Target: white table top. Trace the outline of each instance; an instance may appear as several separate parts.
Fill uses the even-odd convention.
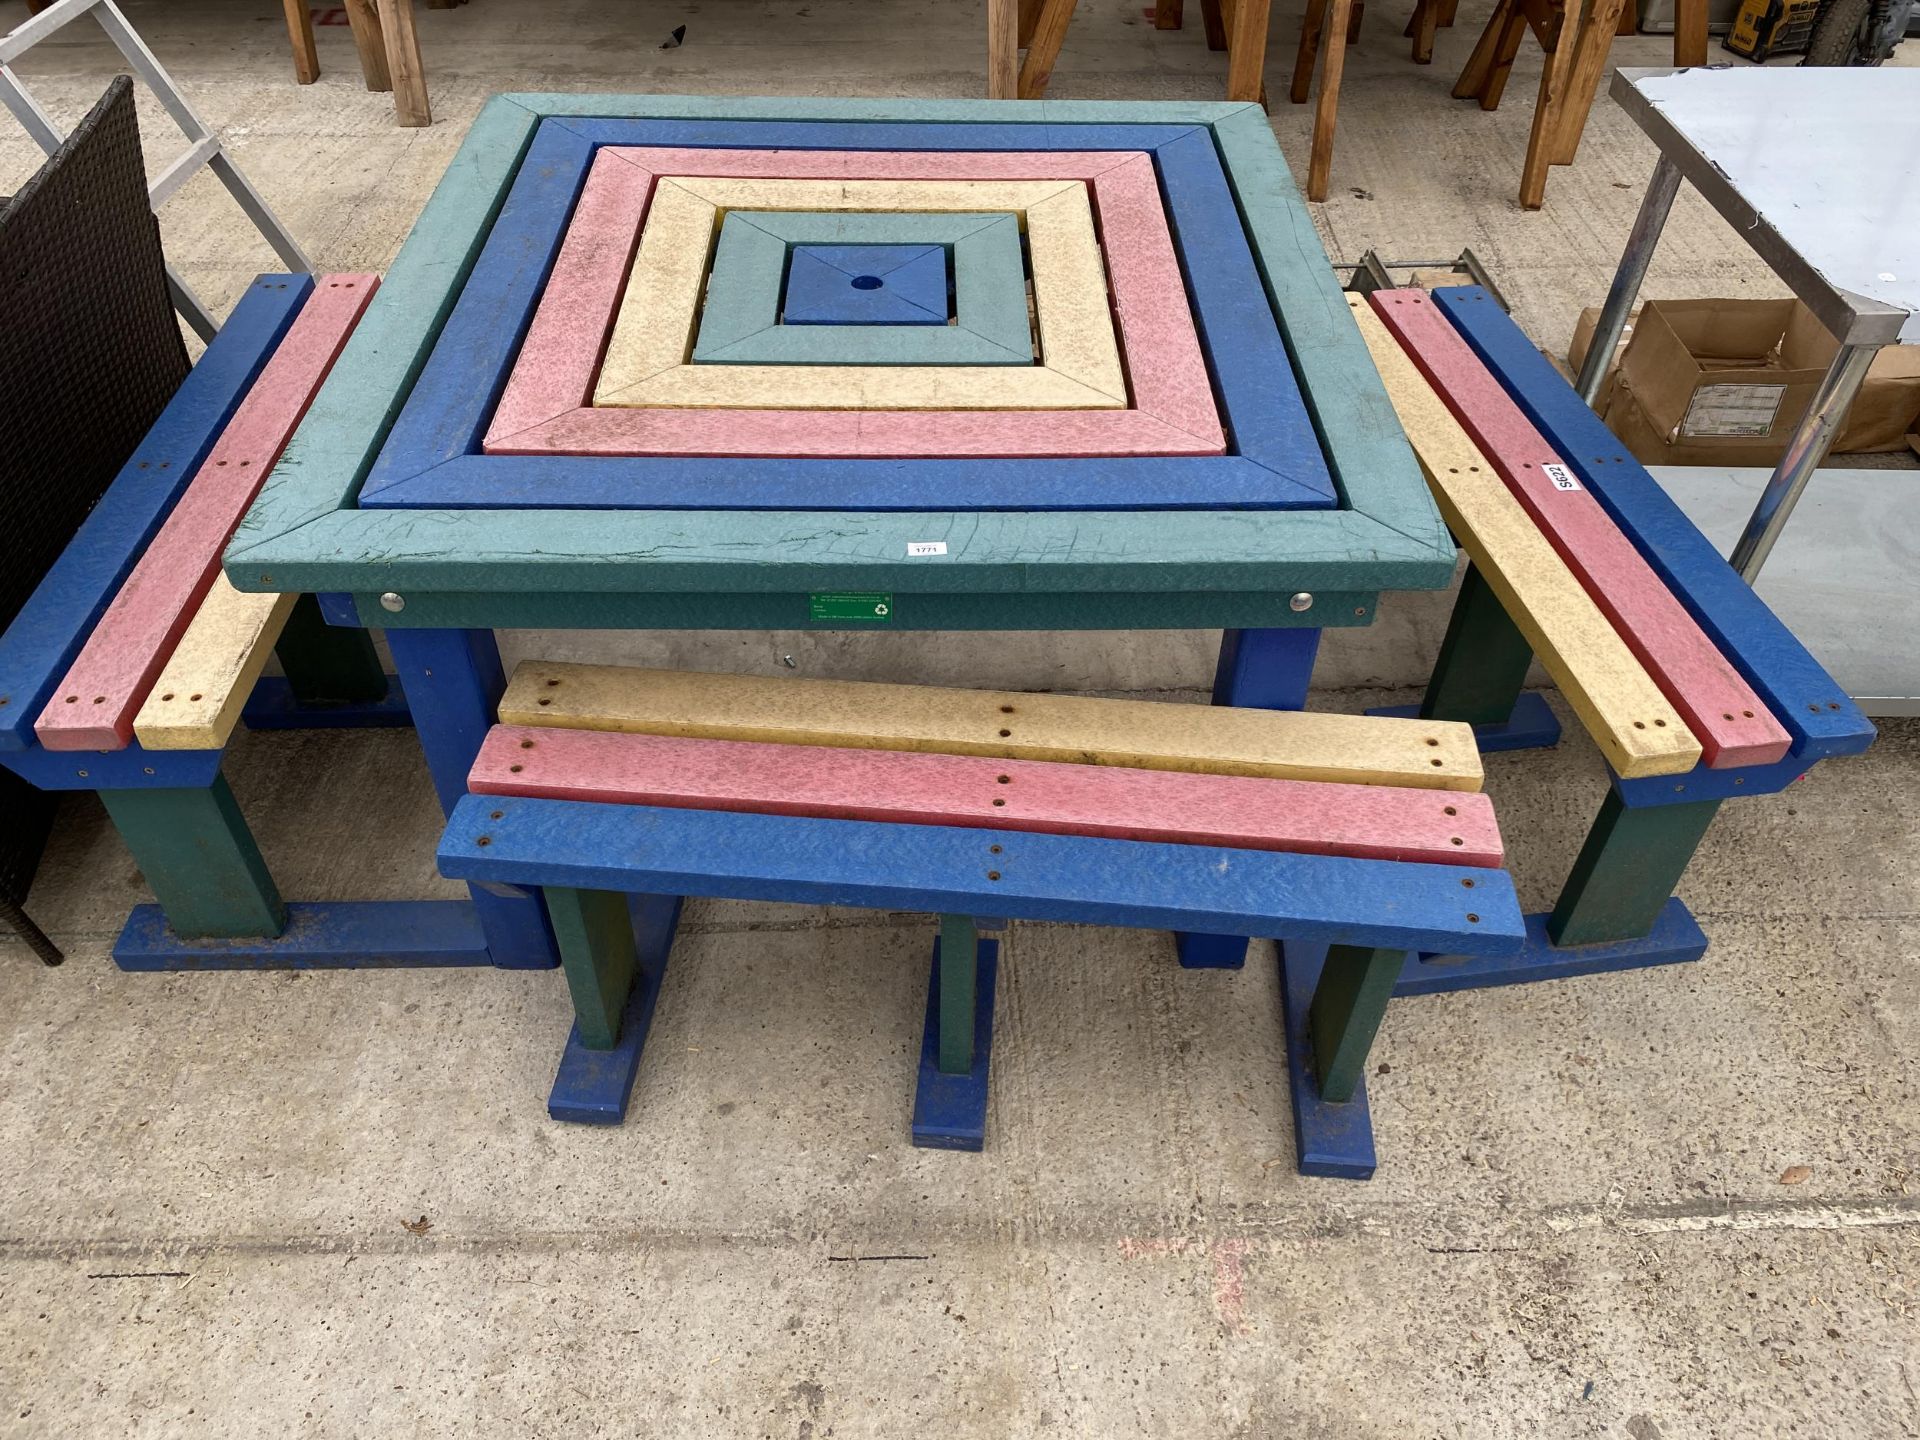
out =
[[[1752,67],[1679,70],[1626,69],[1615,74],[1611,94],[1685,175],[1842,341],[1920,343],[1920,68],[1885,66],[1845,69]]]

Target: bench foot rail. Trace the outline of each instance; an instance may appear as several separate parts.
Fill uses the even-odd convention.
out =
[[[283,970],[484,966],[492,963],[470,904],[462,900],[426,901],[296,902],[286,906],[286,926],[278,935],[224,938],[185,938],[176,933],[157,904],[135,906],[114,948],[113,959],[121,970],[139,972],[223,970]]]
[[[388,675],[388,689],[380,699],[360,702],[308,702],[299,697],[288,677],[264,675],[256,684],[242,711],[242,720],[249,730],[335,729],[340,728],[400,728],[412,726],[411,713],[397,677]]]
[[[973,920],[945,915],[933,951],[922,1052],[919,1063],[911,1127],[912,1143],[917,1147],[980,1151],[984,1144],[999,941],[978,938]]]
[[[1646,936],[1588,945],[1558,946],[1548,937],[1546,913],[1525,916],[1528,934],[1525,948],[1517,954],[1495,957],[1448,956],[1425,954],[1408,957],[1393,991],[1395,998],[1528,983],[1700,960],[1707,948],[1707,939],[1685,903],[1675,896],[1667,899]]]
[[[1529,691],[1521,693],[1504,721],[1474,725],[1475,742],[1482,753],[1552,747],[1558,744],[1562,734],[1562,726],[1542,693]],[[1369,715],[1396,718],[1422,718],[1422,707],[1418,705],[1369,708],[1365,713]]]
[[[577,1013],[549,1096],[548,1111],[553,1119],[578,1123],[611,1125],[623,1122],[649,1033],[680,912],[680,898],[549,887],[545,894]]]

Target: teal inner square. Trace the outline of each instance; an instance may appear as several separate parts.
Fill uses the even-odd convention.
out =
[[[1035,361],[1019,218],[1011,213],[931,213],[734,211],[724,217],[714,255],[692,357],[694,363],[836,365],[1033,365]],[[799,247],[862,246],[940,246],[950,258],[954,316],[949,324],[781,324],[791,254]]]
[[[946,325],[952,319],[950,250],[940,245],[796,245],[790,251],[780,323],[787,325]]]

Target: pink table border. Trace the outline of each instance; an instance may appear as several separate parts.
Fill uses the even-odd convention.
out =
[[[601,148],[483,445],[489,454],[788,456],[813,458],[1038,457],[1223,454],[1226,443],[1162,205],[1151,157],[1142,152],[995,152],[991,153],[752,151],[609,146]],[[867,411],[593,408],[590,396],[656,179],[675,176],[732,178],[1081,180],[1089,184],[1135,407],[1125,411]]]

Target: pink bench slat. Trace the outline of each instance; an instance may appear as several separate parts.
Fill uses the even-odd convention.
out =
[[[491,729],[469,776],[473,793],[936,825],[951,825],[1489,867],[1501,864],[1503,849],[1491,801],[1482,794],[1185,773],[916,752],[868,750],[502,725]]]
[[[372,274],[318,276],[314,291],[187,488],[101,618],[34,728],[43,747],[57,751],[122,749],[131,743],[134,717],[215,579],[226,543],[278,458],[380,281]]]
[[[1406,289],[1377,292],[1370,298],[1381,317],[1635,655],[1700,740],[1706,766],[1718,769],[1771,763],[1786,756],[1792,738],[1600,506],[1527,419],[1423,291]]]

